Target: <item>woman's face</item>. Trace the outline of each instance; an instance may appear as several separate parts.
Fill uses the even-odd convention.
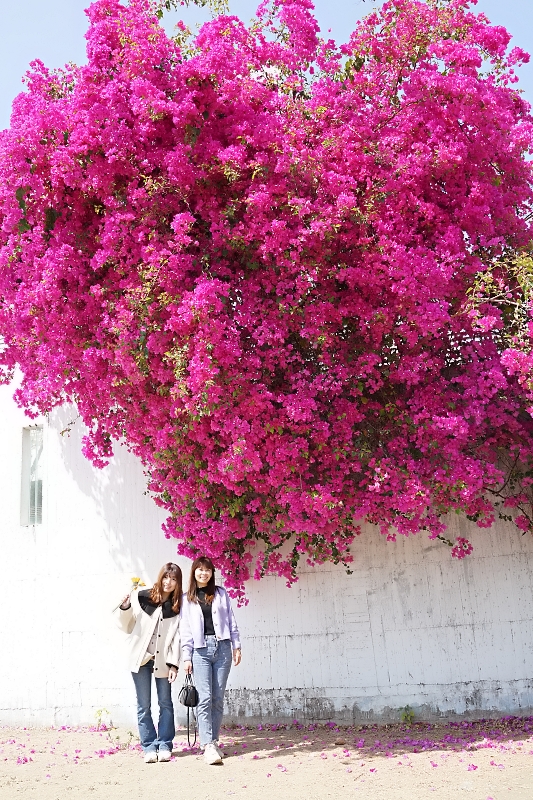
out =
[[[212,575],[212,570],[209,568],[201,565],[195,569],[195,577],[198,587],[202,588],[206,586],[210,579]]]
[[[162,588],[165,593],[173,593],[177,585],[177,579],[169,575],[165,575],[162,580]]]

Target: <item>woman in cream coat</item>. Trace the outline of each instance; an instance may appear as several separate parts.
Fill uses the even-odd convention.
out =
[[[167,563],[162,568],[152,589],[146,590],[135,590],[123,599],[119,607],[119,625],[128,636],[129,652],[129,663],[137,695],[137,714],[140,739],[146,763],[170,761],[175,730],[171,686],[176,677],[180,659],[180,614],[182,598],[182,575],[180,567],[172,563]],[[157,734],[151,714],[151,696],[152,674],[155,678],[159,707],[159,717]]]

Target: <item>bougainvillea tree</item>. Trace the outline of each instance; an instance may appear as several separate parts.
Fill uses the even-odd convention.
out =
[[[113,440],[124,442],[143,462],[154,499],[169,512],[165,528],[183,554],[206,553],[216,559],[236,592],[251,574],[280,573],[292,581],[298,560],[348,562],[360,520],[372,522],[389,538],[422,530],[447,540],[442,514],[458,509],[485,527],[498,511],[515,517],[520,529],[531,529],[530,489],[533,442],[530,408],[529,300],[516,276],[516,258],[527,259],[530,242],[532,124],[529,109],[516,88],[515,66],[528,57],[509,46],[509,34],[476,13],[467,0],[393,0],[361,22],[343,46],[320,38],[310,0],[264,2],[252,26],[224,14],[207,23],[193,39],[182,26],[173,39],[160,26],[156,7],[145,0],[98,0],[89,8],[88,65],[50,72],[40,61],[32,64],[26,91],[15,100],[10,129],[0,135],[0,324],[4,380],[19,366],[23,377],[16,400],[31,413],[45,413],[63,402],[74,402],[89,430],[84,453],[100,468],[111,458]],[[520,308],[522,338],[509,334],[510,308]],[[464,538],[452,543],[452,554],[462,558],[472,547]]]

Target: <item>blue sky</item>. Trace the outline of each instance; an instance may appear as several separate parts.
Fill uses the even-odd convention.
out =
[[[50,67],[56,67],[70,61],[83,64],[85,58],[85,44],[84,35],[87,25],[84,9],[89,4],[88,0],[20,0],[14,3],[9,0],[0,0],[0,129],[8,126],[12,99],[22,90],[21,79],[30,61],[37,57]],[[494,23],[505,25],[514,36],[516,44],[533,53],[533,0],[478,0],[477,9],[484,12]],[[333,37],[340,41],[345,41],[357,21],[376,5],[381,5],[382,0],[315,0],[318,21],[324,33],[331,27]],[[246,21],[252,17],[259,0],[230,0],[231,11]],[[528,99],[533,103],[533,63],[521,69],[521,85]],[[189,22],[202,17],[202,12],[196,9],[184,9],[183,17]]]

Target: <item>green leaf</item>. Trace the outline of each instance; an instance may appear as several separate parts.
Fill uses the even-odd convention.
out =
[[[185,125],[185,140],[187,144],[194,146],[197,140],[200,133],[200,128],[192,125]]]
[[[30,187],[26,186],[22,186],[17,189],[15,193],[16,198],[19,206],[22,211],[26,214],[26,209],[25,196],[30,192]]]
[[[58,218],[61,215],[54,208],[50,207],[46,209],[45,216],[45,224],[44,229],[46,233],[52,231]]]

